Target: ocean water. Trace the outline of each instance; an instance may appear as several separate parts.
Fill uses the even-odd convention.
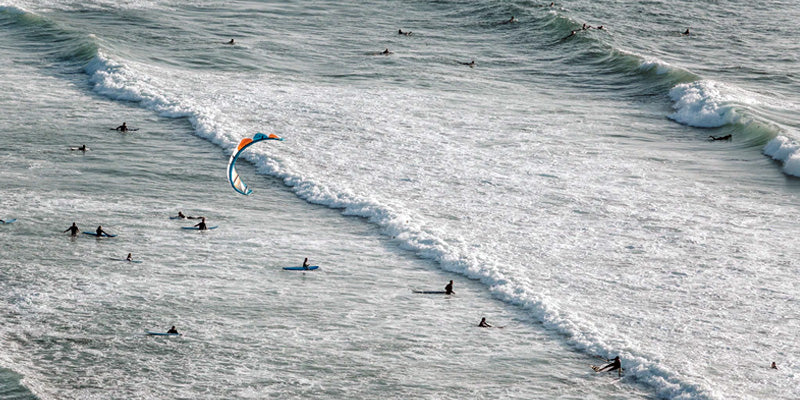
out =
[[[534,398],[793,399],[800,396],[798,252],[794,243],[800,232],[794,219],[800,190],[798,45],[792,30],[800,9],[793,1],[745,3],[706,1],[533,2],[529,1],[286,2],[58,1],[13,0],[0,2],[0,188],[0,217],[19,220],[0,227],[0,398]],[[275,133],[287,140],[253,145],[237,167],[254,194],[238,196],[226,181],[225,164],[237,141],[256,132]],[[177,211],[206,217],[220,228],[205,233],[180,230],[195,221],[169,220]],[[101,225],[118,238],[71,238],[61,232],[74,221],[85,231]],[[626,374],[595,374],[588,366],[620,355]],[[312,273],[283,272],[282,266],[299,265],[305,256],[322,268]],[[411,289],[439,290],[452,278],[456,296],[416,295]],[[184,334],[174,339],[144,335],[174,325]],[[139,131],[122,134],[112,129],[123,121]],[[504,329],[477,329],[481,316]],[[131,252],[142,264],[115,261]],[[85,153],[68,150],[83,143],[92,149]],[[584,23],[605,28],[581,30]],[[728,134],[731,141],[708,141]]]

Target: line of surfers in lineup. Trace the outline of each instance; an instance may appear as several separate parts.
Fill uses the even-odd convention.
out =
[[[612,359],[610,359],[608,364],[603,366],[591,366],[595,372],[605,372],[618,371],[619,377],[624,370],[621,366],[621,361],[618,355]],[[180,210],[177,216],[171,218],[190,219],[201,219],[201,222],[193,226],[201,230],[206,230],[207,228],[205,221],[205,217],[201,216],[197,217],[184,215]],[[70,232],[71,236],[76,236],[80,231],[75,222],[63,232]],[[454,281],[451,279],[444,289],[444,295],[454,295],[453,285]],[[487,322],[483,316],[477,326],[483,328],[490,328],[495,327]],[[110,235],[104,231],[101,226],[98,226],[96,233],[98,237],[105,235]],[[302,267],[308,271],[310,265],[307,256],[303,262]],[[179,334],[174,325],[166,332],[169,334]],[[126,261],[133,261],[132,253],[128,253]],[[772,362],[770,369],[778,369],[776,363]],[[505,328],[502,326],[497,326],[497,328]]]

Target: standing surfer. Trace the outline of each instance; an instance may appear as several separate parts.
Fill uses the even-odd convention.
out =
[[[72,226],[71,226],[64,231],[63,232],[65,233],[69,231],[74,238],[75,235],[76,237],[79,231],[80,231],[75,222],[73,222]]]

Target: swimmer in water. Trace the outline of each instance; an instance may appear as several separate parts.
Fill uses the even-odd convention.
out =
[[[384,51],[379,53],[380,54],[385,55],[389,55],[394,53],[388,50],[390,49],[386,48]]]
[[[126,124],[126,122],[123,122],[123,124],[115,128],[115,130],[123,132],[127,132],[129,130]]]
[[[687,36],[690,35],[690,31],[688,27],[686,30],[687,31],[685,31],[681,34]]]

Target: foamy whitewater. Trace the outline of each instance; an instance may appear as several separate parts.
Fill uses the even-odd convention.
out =
[[[800,396],[798,253],[793,242],[800,234],[795,218],[800,181],[798,48],[792,30],[800,12],[796,3],[720,4],[713,2],[528,2],[295,2],[45,1],[0,2],[0,103],[1,219],[18,219],[0,227],[0,399],[169,398],[447,398],[794,399]],[[224,166],[239,140],[259,131],[286,138],[249,147],[237,167],[254,194],[241,197],[226,182]],[[209,217],[213,232],[185,231],[195,220],[169,220],[178,212]],[[82,230],[107,229],[117,238],[70,237],[63,232],[74,220]],[[590,367],[620,355],[625,373],[594,373]],[[440,290],[453,279],[456,296],[414,295],[411,289]],[[307,258],[321,269],[304,274],[281,270]],[[183,337],[149,337],[144,331],[164,331],[175,324]],[[481,316],[504,329],[477,329]],[[123,122],[139,130],[125,134],[112,129]],[[117,261],[130,252],[141,264]],[[92,151],[69,151],[85,143]]]

